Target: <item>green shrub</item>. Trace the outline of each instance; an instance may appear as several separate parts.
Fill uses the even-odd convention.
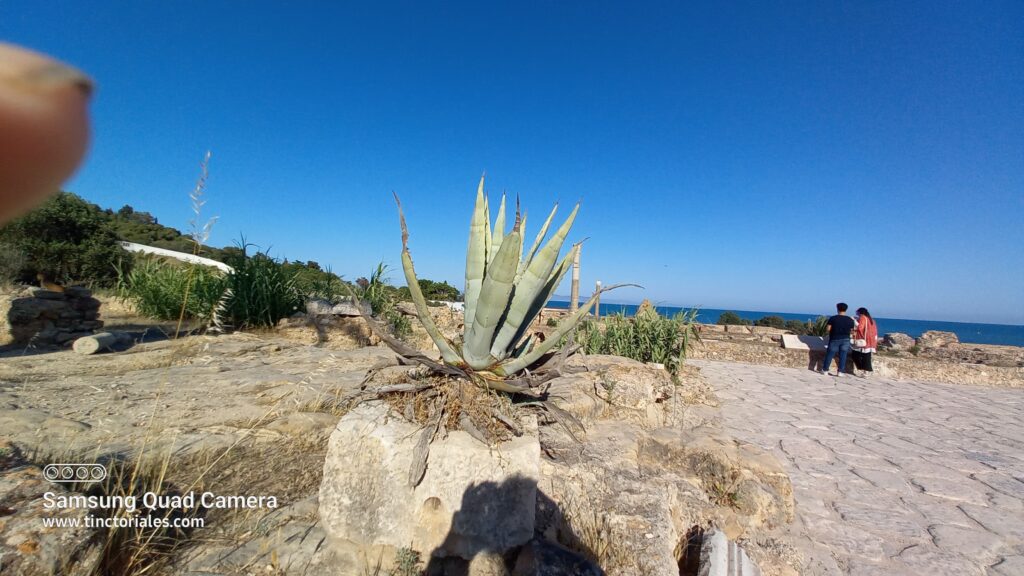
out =
[[[628,318],[622,313],[606,316],[601,322],[589,321],[581,325],[577,335],[578,341],[587,354],[608,354],[621,356],[644,362],[662,363],[671,374],[676,375],[694,339],[698,339],[695,321],[697,309],[685,312],[681,312],[671,319],[657,314],[646,314]]]
[[[371,273],[369,279],[361,278],[356,282],[361,289],[360,297],[371,305],[371,314],[385,321],[397,338],[404,339],[412,334],[412,325],[410,319],[403,315],[397,308],[400,293],[398,289],[388,284],[387,272],[389,267],[382,262]]]
[[[786,320],[784,328],[787,330],[799,335],[809,334],[809,323],[804,321],[796,320]]]
[[[732,311],[726,311],[720,315],[717,324],[722,325],[750,325],[752,324],[750,320],[742,318],[736,313]]]
[[[0,243],[0,283],[10,283],[15,281],[20,277],[27,259],[23,251],[19,248],[11,244]]]
[[[557,327],[559,323],[557,318],[551,317],[546,320],[546,325],[549,327]]]
[[[807,322],[808,330],[808,334],[823,337],[828,335],[827,325],[829,318],[825,316],[818,316],[815,320]]]
[[[784,319],[778,316],[772,315],[765,316],[755,321],[754,325],[758,326],[782,329],[786,328],[786,323]]]
[[[120,245],[116,236],[98,207],[73,194],[61,192],[36,209],[0,229],[0,241],[25,256],[16,275],[19,281],[33,282],[39,272],[58,283],[67,284],[79,282],[94,286],[114,286],[117,281],[117,268],[127,269],[132,258]]]
[[[333,273],[330,268],[324,270],[315,262],[309,261],[304,264],[300,262],[284,262],[283,267],[286,272],[294,275],[296,284],[301,293],[308,298],[324,300],[333,303],[339,303],[347,294],[346,282],[339,276]]]
[[[137,261],[130,271],[118,270],[118,293],[124,299],[133,303],[138,313],[151,318],[169,321],[179,320],[184,303],[184,318],[190,320],[196,320],[206,325],[213,322],[218,303],[222,299],[229,282],[221,271],[200,265],[185,265],[153,258],[145,258]]]
[[[243,241],[240,243],[241,253],[226,257],[226,263],[234,269],[228,276],[228,284],[231,294],[225,308],[226,322],[236,329],[275,326],[279,320],[303,309],[305,303],[305,299],[297,284],[295,273],[285,269],[284,265],[263,252],[258,252],[250,257],[247,253],[249,245]]]
[[[244,247],[240,254],[229,259],[234,272],[226,274],[216,269],[197,265],[187,265],[150,258],[142,260],[128,272],[120,271],[118,284],[119,294],[133,303],[141,315],[163,320],[178,320],[184,303],[185,319],[197,320],[206,325],[216,324],[238,329],[274,326],[281,319],[303,309],[305,299],[296,286],[294,275],[283,268],[281,264],[264,253],[257,253],[248,258]]]

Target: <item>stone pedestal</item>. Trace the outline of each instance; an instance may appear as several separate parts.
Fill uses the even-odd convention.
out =
[[[454,556],[470,559],[481,553],[500,553],[526,543],[533,537],[540,451],[537,436],[528,434],[490,449],[461,431],[452,431],[431,443],[426,474],[415,488],[408,483],[419,426],[401,419],[381,403],[366,403],[354,409],[342,418],[330,439],[319,496],[319,512],[323,529],[342,547],[375,552],[410,547],[426,556]]]

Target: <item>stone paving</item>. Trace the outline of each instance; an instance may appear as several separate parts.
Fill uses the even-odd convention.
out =
[[[772,451],[786,465],[794,487],[798,519],[812,542],[814,560],[807,573],[863,575],[1024,575],[1024,389],[987,388],[868,378],[825,376],[806,370],[710,361],[695,361],[723,401],[723,425],[732,435]]]

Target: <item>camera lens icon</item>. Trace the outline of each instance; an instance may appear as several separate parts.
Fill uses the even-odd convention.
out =
[[[43,475],[47,480],[57,483],[84,482],[96,482],[106,478],[107,471],[104,465],[95,463],[57,463],[46,465],[43,469]]]

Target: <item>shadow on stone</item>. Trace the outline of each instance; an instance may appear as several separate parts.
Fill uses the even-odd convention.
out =
[[[600,576],[605,573],[594,563],[594,554],[577,535],[569,530],[558,505],[537,488],[534,480],[520,476],[514,476],[501,483],[485,482],[470,486],[463,494],[460,508],[452,516],[451,528],[441,545],[432,551],[424,573],[429,576],[501,576],[510,574],[514,576]],[[530,525],[535,524],[523,516],[543,517],[545,525],[559,526],[558,543],[548,541],[538,532],[524,542],[508,548],[487,543],[495,539],[478,539],[468,535],[486,533],[491,526]],[[522,501],[521,494],[536,490],[536,510],[517,509],[514,504]]]

